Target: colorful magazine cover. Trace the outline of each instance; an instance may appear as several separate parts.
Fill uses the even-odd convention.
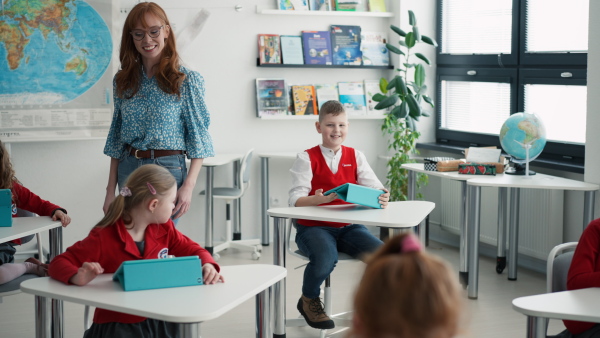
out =
[[[333,57],[333,65],[362,65],[361,38],[361,26],[343,25],[331,25],[330,29],[331,35],[331,45]]]
[[[259,64],[281,64],[281,56],[279,39],[279,35],[273,34],[258,34],[259,60]]]
[[[361,49],[363,61],[363,65],[384,66],[388,66],[390,62],[389,52],[386,46],[387,40],[384,33],[378,32],[367,32],[363,31],[361,34]]]
[[[330,34],[328,31],[302,31],[304,58],[304,64],[317,64],[332,65],[331,45]]]
[[[345,109],[348,116],[365,115],[366,113],[366,106],[364,87],[362,82],[339,82],[338,85],[339,96],[339,100],[343,105]]]
[[[278,0],[278,9],[283,10],[308,10],[308,0]]]
[[[256,81],[257,105],[257,116],[260,117],[282,115],[287,115],[288,105],[288,98],[286,88],[286,83],[284,79],[276,79],[258,78]]]
[[[314,88],[312,85],[296,85],[292,87],[292,92],[294,103],[294,109],[295,115],[318,115],[318,109],[316,104],[316,100]]]

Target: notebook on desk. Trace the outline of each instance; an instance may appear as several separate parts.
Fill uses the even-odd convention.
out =
[[[10,189],[0,189],[0,227],[12,227],[12,194]]]
[[[202,285],[203,283],[201,262],[198,256],[187,256],[185,257],[124,261],[113,275],[113,280],[120,283],[125,291],[131,291],[176,287]]]
[[[379,196],[385,191],[364,186],[354,184],[350,183],[346,183],[328,191],[323,194],[328,195],[332,193],[336,193],[339,199],[341,199],[349,203],[353,203],[371,207],[374,208],[381,208],[379,201]]]

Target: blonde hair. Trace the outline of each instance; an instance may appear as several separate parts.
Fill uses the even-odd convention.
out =
[[[12,192],[13,183],[20,183],[16,177],[15,172],[11,163],[9,154],[3,142],[0,141],[0,164],[1,168],[0,173],[0,189],[10,189]],[[12,198],[13,202],[17,203],[17,196],[12,193]]]
[[[147,164],[138,168],[131,173],[124,186],[131,192],[131,196],[117,195],[116,199],[111,203],[106,214],[95,227],[105,227],[114,224],[119,218],[123,218],[124,224],[130,224],[132,220],[131,217],[131,210],[141,204],[151,199],[163,196],[176,184],[176,180],[172,174],[165,168],[154,164]],[[154,195],[148,185],[150,184],[155,191]]]
[[[462,305],[462,297],[456,278],[445,261],[422,250],[402,252],[403,241],[408,234],[404,234],[392,238],[367,260],[367,266],[355,296],[354,307],[356,319],[359,323],[360,329],[354,328],[353,336],[367,338],[395,337],[400,338],[447,338],[455,336],[458,332]]]
[[[345,110],[343,106],[339,101],[335,100],[329,100],[324,103],[321,107],[319,111],[319,122],[321,122],[325,116],[330,114],[334,116],[337,116],[345,113]]]

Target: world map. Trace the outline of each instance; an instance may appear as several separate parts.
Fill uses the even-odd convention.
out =
[[[0,10],[0,105],[11,106],[34,105],[58,105],[70,102],[88,91],[102,76],[109,66],[112,55],[112,40],[108,26],[95,9],[82,0],[1,0],[3,4]]]

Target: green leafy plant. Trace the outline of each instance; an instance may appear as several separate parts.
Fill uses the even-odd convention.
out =
[[[420,135],[416,128],[416,122],[422,117],[431,116],[422,108],[426,104],[434,108],[433,99],[425,94],[427,90],[425,64],[430,65],[429,59],[421,53],[412,51],[417,44],[422,43],[437,47],[436,41],[430,37],[420,34],[414,13],[409,10],[409,23],[412,29],[409,33],[391,24],[391,28],[400,38],[398,47],[387,42],[386,46],[389,51],[400,56],[401,62],[393,78],[389,80],[382,78],[380,82],[380,89],[383,94],[375,94],[372,99],[378,103],[374,108],[378,110],[390,110],[386,115],[381,129],[384,135],[390,136],[388,142],[388,150],[393,150],[394,154],[388,162],[388,173],[387,177],[392,201],[400,201],[407,200],[408,184],[408,175],[407,170],[401,168],[402,164],[416,162],[410,158],[410,154],[418,154],[415,143]],[[417,178],[417,187],[420,188],[428,183],[427,175],[419,174]],[[408,76],[409,69],[413,69],[413,78],[409,81]],[[422,194],[418,193],[416,198],[422,198]]]

